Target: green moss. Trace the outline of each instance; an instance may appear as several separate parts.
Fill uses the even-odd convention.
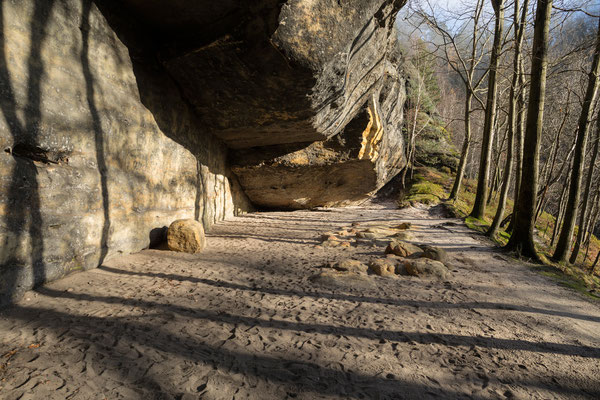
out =
[[[573,269],[565,266],[560,267],[560,266],[556,264],[548,263],[548,265],[538,266],[532,267],[533,270],[547,277],[551,278],[560,285],[574,290],[588,297],[596,300],[600,300],[600,296],[598,292],[590,289],[590,284],[581,276],[574,273]],[[546,258],[545,262],[548,262]]]
[[[401,207],[412,205],[419,203],[429,205],[434,205],[439,203],[443,200],[447,198],[448,194],[445,188],[431,179],[430,172],[426,170],[418,170],[414,177],[411,185],[401,198],[399,203]]]
[[[475,200],[476,182],[465,178],[459,198],[455,202],[443,201],[447,198],[455,177],[444,171],[438,171],[431,168],[422,167],[416,171],[414,185],[408,191],[404,199],[427,204],[435,204],[442,202],[451,215],[464,219],[466,226],[477,232],[484,233],[488,231],[497,208],[497,199],[493,199],[487,207],[484,219],[477,219],[469,216]],[[590,298],[600,299],[600,276],[588,274],[584,267],[553,263],[547,258],[552,251],[550,242],[556,218],[544,211],[539,217],[536,224],[539,240],[538,249],[544,265],[532,268],[538,272],[555,280],[561,285],[568,287]],[[592,263],[600,249],[600,240],[592,236],[587,267]],[[497,244],[502,246],[506,244],[510,238],[510,233],[500,229],[494,239]],[[513,201],[507,201],[505,216],[512,213]],[[583,254],[578,258],[580,265],[584,265]]]

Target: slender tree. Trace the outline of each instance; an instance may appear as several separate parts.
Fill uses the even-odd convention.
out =
[[[439,37],[443,43],[433,45],[441,51],[436,51],[437,57],[454,71],[463,83],[465,91],[464,110],[464,138],[456,176],[449,199],[456,200],[460,191],[468,162],[471,154],[470,150],[472,142],[472,127],[473,101],[477,102],[480,107],[484,108],[485,104],[478,94],[479,89],[484,80],[487,73],[477,75],[477,70],[485,54],[487,37],[482,34],[483,27],[482,18],[484,7],[484,0],[476,0],[475,8],[464,13],[470,15],[469,20],[472,31],[468,36],[469,49],[465,49],[462,45],[463,28],[456,31],[447,29],[445,23],[436,17],[435,12],[439,7],[428,1],[423,1],[415,12]],[[464,27],[469,26],[465,23]]]
[[[534,221],[536,209],[540,145],[543,121],[543,114],[545,98],[548,63],[548,52],[549,30],[552,8],[552,0],[538,0],[534,26],[534,36],[532,48],[531,83],[525,132],[521,183],[519,189],[518,202],[515,206],[515,222],[513,231],[506,250],[516,250],[523,256],[539,260],[533,239]]]
[[[578,123],[577,142],[575,150],[573,167],[571,173],[571,179],[565,217],[557,245],[552,259],[557,262],[566,261],[571,246],[578,206],[579,206],[582,175],[590,123],[590,118],[597,96],[599,84],[598,76],[600,72],[600,21],[599,23],[596,44],[591,70],[589,74],[587,87]]]
[[[476,196],[474,206],[470,215],[476,218],[482,219],[484,217],[487,200],[490,169],[490,164],[491,156],[497,105],[497,84],[499,60],[502,48],[504,20],[504,0],[491,0],[492,5],[496,16],[494,34],[494,40],[490,62],[488,82],[488,90],[481,152]]]
[[[579,228],[574,247],[569,260],[570,263],[575,263],[580,251],[586,231],[586,217],[590,201],[590,195],[592,187],[595,165],[598,156],[600,144],[600,123],[599,121],[598,129],[596,133],[596,137],[591,159],[588,170],[582,205],[579,217]],[[600,27],[599,29],[599,43],[600,41]],[[600,121],[600,116],[597,120]]]
[[[523,9],[521,13],[520,8],[520,4],[519,0],[514,0],[514,24],[515,45],[513,63],[513,73],[509,97],[509,121],[508,132],[509,140],[506,158],[505,173],[498,206],[494,219],[487,233],[489,237],[494,237],[498,230],[503,217],[506,206],[506,202],[512,178],[512,172],[514,141],[516,135],[516,131],[522,128],[521,115],[518,110],[520,93],[523,89],[519,84],[521,80],[521,70],[522,58],[521,51],[525,29],[526,17],[528,6],[528,0],[524,0]]]

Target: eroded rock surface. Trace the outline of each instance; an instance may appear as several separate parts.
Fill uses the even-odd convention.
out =
[[[71,272],[94,268],[113,256],[137,252],[151,245],[172,221],[183,218],[196,218],[207,228],[219,221],[252,208],[227,164],[227,147],[201,123],[178,89],[147,47],[142,27],[136,28],[135,19],[126,19],[123,23],[102,4],[111,4],[121,11],[118,2],[69,0],[40,1],[24,0],[16,2],[1,2],[0,89],[0,304],[11,301],[33,286],[62,277]]]
[[[186,217],[201,221],[205,228],[223,219],[252,209],[252,204],[267,208],[303,208],[361,202],[392,178],[404,165],[401,127],[405,94],[402,57],[394,28],[395,16],[405,0],[259,0],[255,1],[129,0],[118,2],[107,0],[27,0],[1,3],[0,112],[0,243],[0,303],[17,297],[24,290],[75,271],[93,268],[112,256],[138,251],[151,245],[172,221]]]
[[[161,34],[162,49],[160,55],[163,64],[181,87],[185,96],[207,128],[230,148],[239,150],[230,155],[234,170],[251,202],[262,208],[292,209],[351,204],[363,201],[394,177],[405,164],[401,131],[405,94],[402,55],[398,46],[394,21],[405,0],[356,0],[341,2],[322,0],[235,2],[180,1],[165,3],[128,0],[130,7]],[[179,16],[182,26],[173,23]]]

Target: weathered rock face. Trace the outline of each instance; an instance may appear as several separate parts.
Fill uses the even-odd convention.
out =
[[[395,16],[405,0],[355,0],[340,2],[329,0],[314,0],[235,2],[180,1],[168,2],[128,0],[129,6],[162,35],[161,60],[183,90],[205,125],[231,148],[241,150],[231,155],[234,170],[246,193],[255,205],[266,208],[291,209],[351,204],[363,201],[389,181],[404,165],[401,129],[405,96],[405,83],[401,73],[403,62],[396,40]],[[171,23],[180,17],[182,25]]]
[[[242,150],[232,153],[234,166],[232,167],[246,193],[253,203],[261,207],[283,209],[311,208],[317,206],[338,206],[359,203],[368,198],[399,173],[405,164],[401,126],[403,113],[404,95],[404,84],[399,78],[394,85],[381,87],[343,132],[326,141],[298,145],[299,150],[293,151],[293,146],[273,146],[269,148]]]
[[[141,250],[149,245],[152,231],[183,217],[201,220],[206,228],[216,221],[247,209],[249,205],[227,166],[227,148],[219,139],[209,134],[182,97],[178,88],[158,64],[135,48],[135,43],[126,45],[94,3],[86,0],[21,0],[16,2],[0,1],[0,172],[0,303],[8,301],[35,284],[58,278],[72,271],[97,267],[106,257]]]
[[[404,163],[400,130],[405,93],[402,64],[394,29],[395,14],[406,0],[258,0],[254,1],[160,0],[24,0],[0,3],[0,149],[4,150],[0,156],[0,303],[35,285],[72,272],[95,267],[108,257],[146,248],[173,220],[191,218],[201,221],[206,229],[219,220],[251,208],[246,193],[255,204],[263,207],[294,208],[353,203],[365,199],[397,173]]]
[[[341,2],[330,0],[261,0],[249,2],[237,1],[180,0],[173,2],[126,0],[136,14],[145,16],[148,24],[161,33],[163,48],[161,59],[184,90],[188,99],[195,107],[204,123],[231,148],[243,148],[328,139],[341,131],[369,99],[373,86],[379,84],[384,74],[396,14],[405,0],[352,0]],[[182,25],[173,22],[182,20]]]

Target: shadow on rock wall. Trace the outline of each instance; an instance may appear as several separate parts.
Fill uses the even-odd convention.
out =
[[[26,290],[75,270],[88,269],[100,265],[122,238],[113,238],[114,233],[129,235],[127,248],[142,249],[144,241],[151,244],[161,238],[155,237],[169,219],[181,214],[175,204],[178,194],[171,194],[174,187],[185,186],[190,206],[195,195],[195,216],[208,227],[230,211],[231,202],[224,197],[231,196],[246,208],[248,203],[241,191],[228,185],[233,179],[226,165],[226,147],[204,130],[182,98],[180,90],[160,65],[144,25],[131,26],[131,22],[113,2],[88,0],[25,1],[21,7],[0,1],[0,110],[6,123],[1,136],[4,172],[0,206],[0,246],[0,305],[13,301]],[[126,98],[141,115],[128,115],[121,103],[111,104],[112,94],[103,93],[113,76],[103,73],[102,54],[97,53],[99,43],[107,49],[114,65],[129,74],[132,67],[138,92],[115,82],[115,89],[124,89]],[[185,171],[197,171],[178,180],[168,180],[178,171],[147,171],[147,163],[135,163],[134,156],[142,160],[152,158],[163,134],[177,144],[168,144],[166,159],[176,166],[196,157],[195,165],[186,164]],[[73,150],[85,165],[74,166],[69,160],[70,153],[60,153],[58,140],[75,141]],[[66,64],[73,82],[54,81],[53,73]],[[133,129],[137,142],[129,143],[129,137],[115,137],[128,129],[131,118],[136,124]],[[57,105],[69,110],[59,114],[46,110]],[[146,192],[141,209],[136,209],[140,191]],[[151,149],[143,148],[145,140],[158,140]],[[129,51],[129,57],[111,31],[111,27]],[[154,227],[148,225],[156,213],[162,215]],[[89,155],[82,145],[89,140],[93,148]],[[61,93],[62,84],[73,90],[67,95]],[[88,218],[94,222],[79,227],[82,218]],[[154,206],[161,209],[150,216],[148,209]],[[120,149],[114,149],[123,142],[128,146]],[[179,145],[188,150],[193,157],[187,155]],[[128,155],[132,149],[141,154]],[[63,206],[66,201],[75,203]]]
[[[36,2],[30,29],[32,44],[27,62],[28,74],[28,86],[27,101],[24,116],[24,123],[18,118],[16,97],[12,85],[7,63],[4,22],[4,2],[0,2],[0,90],[2,94],[0,106],[14,144],[4,151],[16,158],[8,192],[4,218],[4,223],[9,232],[13,233],[16,243],[26,242],[25,236],[30,235],[30,254],[20,251],[8,260],[0,293],[0,303],[11,299],[22,282],[36,284],[46,279],[46,272],[43,256],[45,246],[42,231],[43,222],[40,210],[40,200],[37,162],[44,162],[44,151],[37,146],[37,135],[41,114],[41,102],[40,87],[44,74],[44,69],[40,53],[46,35],[45,28],[54,0]],[[29,271],[21,266],[28,257],[33,268]]]

